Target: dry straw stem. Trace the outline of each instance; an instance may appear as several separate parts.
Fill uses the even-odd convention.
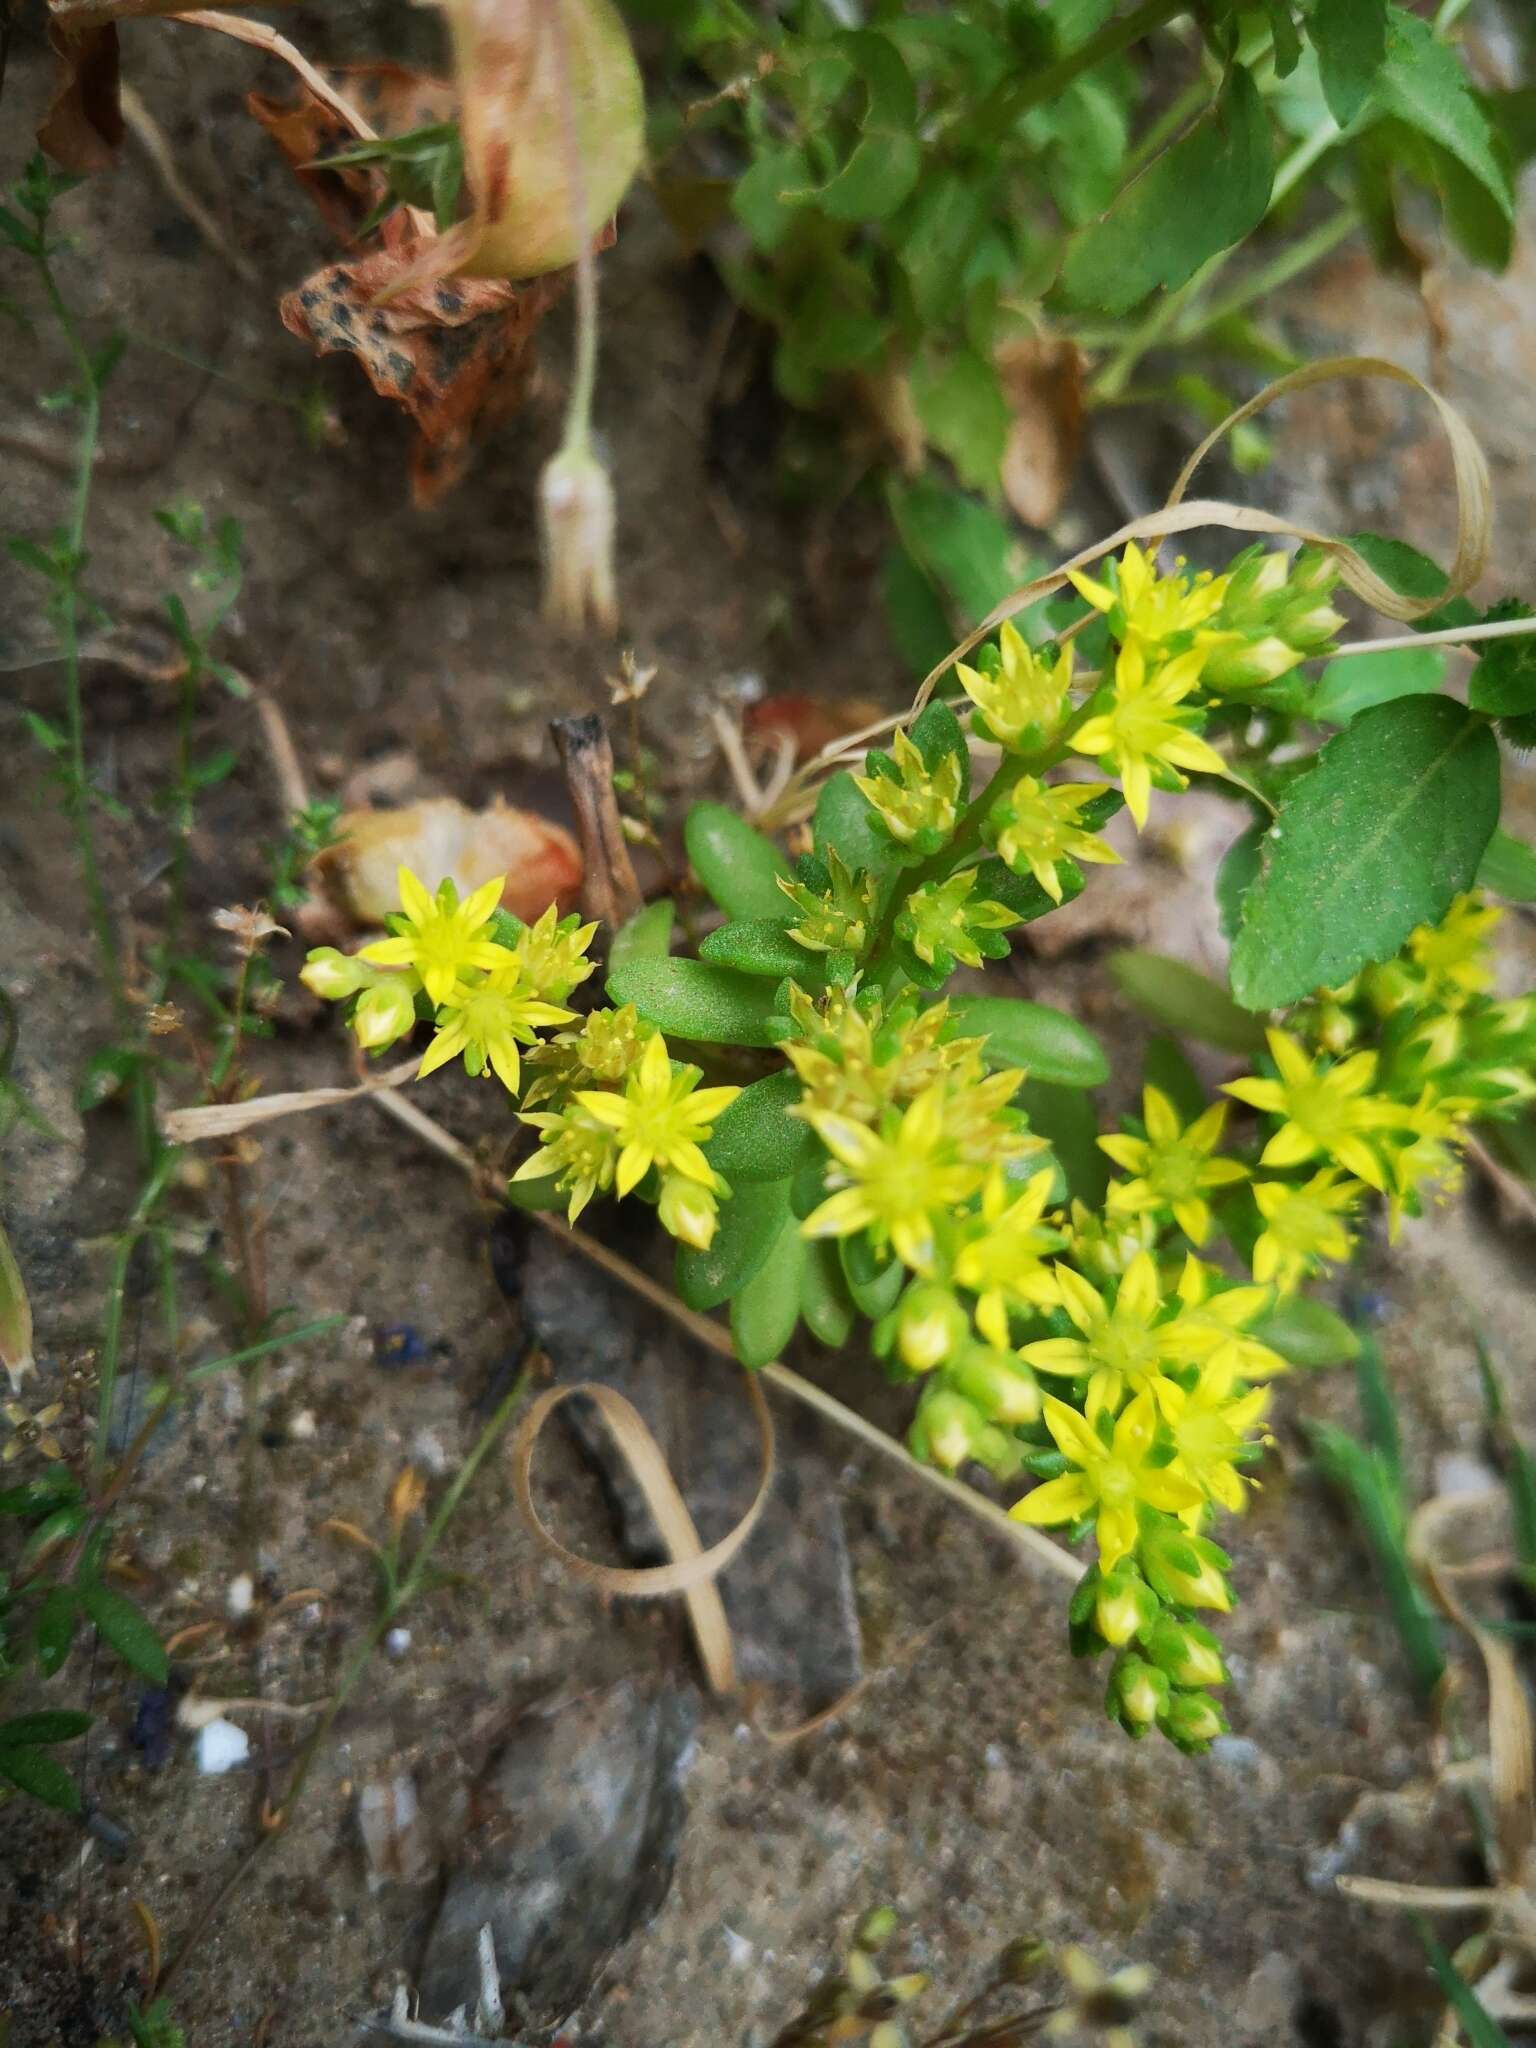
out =
[[[1440,1495],[1423,1505],[1410,1520],[1407,1552],[1443,1613],[1472,1639],[1482,1658],[1487,1679],[1489,1739],[1488,1777],[1493,1808],[1495,1864],[1488,1887],[1430,1886],[1351,1873],[1335,1880],[1342,1894],[1369,1904],[1424,1913],[1483,1912],[1491,1916],[1495,1941],[1527,1958],[1536,1956],[1536,1893],[1532,1884],[1531,1850],[1536,1831],[1533,1815],[1533,1723],[1517,1663],[1507,1643],[1482,1625],[1454,1591],[1461,1573],[1445,1554],[1450,1525],[1497,1510],[1508,1513],[1508,1498],[1496,1488],[1483,1491]]]
[[[786,824],[809,813],[814,787],[830,773],[859,759],[866,745],[901,725],[926,704],[942,677],[1006,620],[1065,587],[1071,571],[1085,569],[1134,540],[1156,545],[1175,534],[1210,528],[1297,540],[1323,549],[1337,562],[1342,582],[1380,615],[1405,622],[1428,615],[1476,582],[1486,564],[1492,519],[1492,489],[1486,461],[1472,432],[1455,409],[1413,373],[1383,358],[1329,357],[1275,380],[1216,427],[1189,456],[1160,511],[1133,519],[1053,569],[1012,591],[925,676],[910,711],[883,719],[828,746],[797,772],[761,824]],[[1319,532],[1272,513],[1218,499],[1185,500],[1194,472],[1227,434],[1278,399],[1335,378],[1376,377],[1411,387],[1432,402],[1450,445],[1457,493],[1457,538],[1453,564],[1445,588],[1432,599],[1412,600],[1393,590],[1347,540]],[[1404,645],[1424,645],[1436,638],[1494,637],[1471,628],[1443,636],[1412,636]],[[1372,642],[1349,649],[1353,652],[1376,651],[1387,643]]]
[[[270,1120],[346,1102],[357,1097],[393,1088],[415,1076],[420,1062],[415,1058],[397,1064],[371,1079],[350,1087],[330,1087],[274,1093],[225,1104],[211,1104],[168,1111],[162,1118],[162,1131],[172,1144],[196,1143],[234,1135]]]
[[[168,19],[217,32],[258,47],[291,67],[318,99],[350,127],[360,141],[376,141],[377,133],[349,101],[323,75],[294,44],[263,23],[228,17],[208,9],[186,12],[167,12]],[[115,6],[99,18],[118,18],[135,9]],[[167,10],[148,5],[142,11],[156,14]]]

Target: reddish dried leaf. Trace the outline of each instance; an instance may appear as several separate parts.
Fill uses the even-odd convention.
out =
[[[1076,345],[1068,339],[1042,336],[1016,340],[997,350],[995,361],[1005,398],[1013,416],[1001,467],[1001,484],[1011,506],[1026,526],[1047,528],[1059,510],[1077,460],[1082,435],[1082,360]]]
[[[60,65],[58,81],[46,115],[36,134],[39,146],[67,172],[85,175],[112,167],[125,131],[119,100],[120,61],[117,28],[110,23],[71,28],[52,20],[47,33]]]
[[[786,735],[794,744],[796,761],[809,759],[825,748],[881,718],[882,708],[871,700],[855,698],[833,701],[806,693],[784,693],[763,698],[745,710],[742,723],[749,737],[771,741]]]
[[[525,395],[533,367],[531,341],[539,323],[566,288],[570,273],[557,273],[520,288],[501,281],[457,279],[397,288],[403,274],[417,268],[431,237],[423,237],[402,211],[384,222],[379,247],[317,273],[281,301],[281,317],[290,331],[323,353],[341,350],[356,353],[375,390],[405,407],[420,431],[412,456],[412,495],[419,506],[435,503],[464,474],[475,435],[514,410]]]

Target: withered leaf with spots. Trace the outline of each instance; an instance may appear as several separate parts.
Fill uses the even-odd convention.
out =
[[[279,308],[285,327],[323,353],[340,350],[355,353],[375,390],[405,407],[419,429],[410,464],[413,499],[421,507],[434,504],[464,475],[475,435],[515,410],[526,394],[534,368],[531,341],[541,319],[567,288],[569,272],[555,273],[519,287],[497,280],[457,279],[398,286],[401,275],[418,265],[427,236],[403,210],[383,222],[378,245],[359,257],[330,266],[284,297]]]

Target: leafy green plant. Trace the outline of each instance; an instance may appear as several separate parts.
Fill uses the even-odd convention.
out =
[[[730,293],[773,332],[776,386],[791,405],[861,410],[893,469],[916,470],[931,450],[963,489],[998,503],[1012,428],[1010,364],[1050,358],[1086,364],[1082,395],[1091,406],[1159,392],[1211,425],[1228,407],[1209,377],[1186,368],[1151,386],[1136,376],[1151,349],[1197,352],[1215,367],[1284,366],[1287,355],[1256,323],[1268,295],[1363,228],[1384,264],[1403,263],[1397,207],[1410,188],[1437,195],[1449,234],[1478,262],[1500,269],[1511,255],[1514,156],[1527,150],[1517,96],[1476,89],[1454,43],[1467,0],[1446,0],[1431,20],[1396,0],[1152,0],[1120,12],[1111,0],[966,0],[937,12],[888,1],[854,13],[811,0],[764,9],[727,0],[631,0],[632,13],[664,24],[675,76],[652,108],[653,149],[662,157],[661,195],[686,233],[709,241]],[[1007,527],[934,473],[886,485],[898,536],[886,580],[894,625],[924,671],[938,616],[978,617],[1009,588]],[[1078,403],[1075,370],[1054,404],[1069,443]],[[1235,288],[1225,275],[1234,253],[1252,243],[1259,257]],[[978,600],[966,594],[991,558],[993,583]]]
[[[1498,819],[1500,754],[1490,714],[1421,689],[1341,705],[1333,598],[1340,573],[1397,603],[1378,565],[1421,587],[1442,636],[1516,637],[1523,622],[1482,622],[1413,551],[1366,537],[1294,556],[1249,547],[1220,576],[1163,568],[1131,542],[1101,576],[1070,569],[1071,613],[1052,645],[1036,650],[1009,624],[857,767],[819,762],[820,786],[792,788],[787,810],[812,813],[797,857],[720,804],[696,805],[683,833],[693,871],[723,919],[689,955],[673,956],[670,911],[653,905],[614,938],[603,1008],[574,1012],[596,928],[553,913],[525,928],[498,911],[499,880],[468,899],[402,874],[402,909],[358,958],[312,953],[304,980],[347,1004],[358,1041],[374,1053],[432,1022],[422,1073],[453,1059],[499,1077],[541,1142],[511,1180],[512,1199],[579,1215],[599,1195],[641,1196],[677,1241],[676,1291],[693,1310],[726,1309],[737,1355],[751,1369],[775,1360],[800,1327],[840,1345],[863,1317],[888,1377],[916,1386],[910,1448],[949,1471],[974,1464],[1021,1491],[1014,1517],[1094,1539],[1097,1556],[1070,1605],[1073,1649],[1114,1652],[1107,1707],[1127,1729],[1202,1750],[1226,1725],[1209,1691],[1226,1677],[1218,1644],[1197,1616],[1231,1606],[1230,1559],[1207,1533],[1217,1513],[1241,1511],[1276,1372],[1357,1356],[1364,1389],[1378,1386],[1375,1356],[1305,1284],[1347,1260],[1372,1205],[1396,1223],[1451,1177],[1472,1122],[1518,1114],[1536,1093],[1536,1003],[1494,997],[1487,940],[1500,915],[1473,887]],[[995,970],[1009,931],[1049,914],[1119,859],[1102,830],[1123,807],[1140,829],[1156,788],[1176,795],[1197,777],[1234,787],[1261,811],[1217,885],[1233,942],[1231,993],[1172,963],[1122,957],[1120,985],[1162,1023],[1253,1061],[1211,1102],[1175,1043],[1153,1044],[1139,1114],[1102,1136],[1092,1107],[1062,1115],[1109,1076],[1105,1052],[1074,1017],[1013,995],[971,992],[956,977]],[[1402,1552],[1391,1463],[1340,1438],[1334,1461],[1391,1560]],[[1419,1614],[1420,1676],[1432,1683],[1433,1629]],[[1318,746],[1318,692],[1342,728]],[[708,1085],[723,1060],[758,1077]]]

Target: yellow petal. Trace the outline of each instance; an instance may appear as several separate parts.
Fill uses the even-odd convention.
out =
[[[1011,1518],[1034,1526],[1050,1526],[1078,1519],[1092,1507],[1094,1497],[1082,1476],[1076,1472],[1061,1475],[1034,1488],[1009,1510]]]

